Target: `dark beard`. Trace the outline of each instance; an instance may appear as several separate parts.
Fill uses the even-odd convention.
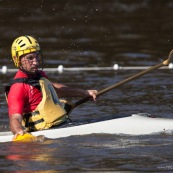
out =
[[[21,68],[19,69],[29,77],[27,78],[35,79],[35,80],[40,78],[40,74],[41,76],[40,71],[41,70],[36,70],[38,71],[31,73],[33,72],[29,72]]]

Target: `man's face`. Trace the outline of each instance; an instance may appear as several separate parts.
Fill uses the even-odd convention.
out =
[[[20,69],[27,71],[29,73],[33,73],[33,74],[37,72],[38,70],[41,59],[41,55],[40,52],[37,51],[37,52],[30,53],[22,56],[20,62]]]

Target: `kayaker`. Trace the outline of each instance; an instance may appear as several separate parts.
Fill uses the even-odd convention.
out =
[[[67,113],[62,103],[58,98],[71,97],[86,97],[90,96],[95,102],[96,98],[97,90],[86,90],[74,88],[69,87],[63,84],[50,82],[46,73],[42,70],[43,66],[43,58],[40,46],[36,39],[31,36],[21,36],[16,38],[12,44],[11,50],[12,56],[14,63],[18,70],[14,78],[6,88],[6,96],[8,104],[8,108],[10,124],[10,128],[14,135],[14,140],[19,134],[22,135],[27,131],[32,131],[46,129],[59,125],[67,120]]]

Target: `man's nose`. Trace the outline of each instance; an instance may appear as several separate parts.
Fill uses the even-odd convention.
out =
[[[39,59],[36,57],[34,57],[32,61],[34,65],[35,64],[38,64],[39,63]]]

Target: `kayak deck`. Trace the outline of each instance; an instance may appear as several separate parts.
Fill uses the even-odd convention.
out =
[[[70,136],[79,135],[97,134],[101,133],[110,134],[115,134],[136,135],[147,135],[155,133],[160,133],[169,131],[173,131],[173,119],[167,118],[153,118],[146,116],[145,116],[138,114],[133,114],[132,116],[103,121],[86,124],[69,127],[53,129],[44,130],[33,132],[31,133],[35,136],[44,135],[46,138],[53,139],[61,138]],[[6,142],[11,141],[13,136],[11,132],[0,132],[0,142]]]

